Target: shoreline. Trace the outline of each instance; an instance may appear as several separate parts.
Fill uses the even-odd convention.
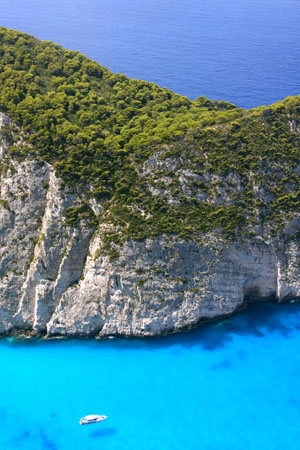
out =
[[[198,322],[189,326],[184,327],[179,330],[175,330],[156,334],[132,335],[118,334],[103,336],[93,334],[81,335],[83,334],[73,335],[65,335],[49,336],[45,333],[37,332],[33,330],[12,330],[9,332],[4,334],[0,334],[0,340],[11,338],[16,342],[32,341],[37,340],[44,342],[65,341],[75,340],[78,341],[90,340],[97,341],[105,341],[113,339],[120,339],[133,340],[138,339],[142,341],[147,340],[153,340],[174,335],[184,334],[189,332],[199,330],[203,327],[217,322],[221,323],[222,321],[227,320],[248,309],[252,306],[267,305],[277,305],[275,306],[283,305],[300,304],[300,298],[295,298],[287,301],[281,302],[269,300],[261,301],[261,300],[244,303],[241,305],[234,311],[228,314],[221,315],[210,319],[202,319]]]

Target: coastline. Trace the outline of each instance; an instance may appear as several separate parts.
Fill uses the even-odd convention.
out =
[[[33,330],[10,330],[8,333],[0,335],[0,339],[13,338],[15,342],[21,342],[30,340],[51,341],[61,341],[74,340],[83,341],[87,340],[104,341],[111,339],[120,339],[133,340],[140,339],[141,341],[146,340],[158,339],[164,337],[175,335],[179,335],[195,331],[200,330],[207,325],[211,325],[215,323],[218,325],[227,320],[236,316],[240,313],[247,311],[250,307],[256,307],[273,305],[277,306],[284,305],[300,304],[300,298],[297,298],[282,302],[269,301],[269,300],[249,302],[239,306],[234,312],[208,319],[202,319],[196,324],[184,327],[182,329],[159,333],[151,335],[150,334],[142,335],[141,334],[135,335],[118,334],[114,335],[100,336],[93,334],[81,335],[83,334],[73,335],[67,335],[47,336],[47,334],[37,332]]]

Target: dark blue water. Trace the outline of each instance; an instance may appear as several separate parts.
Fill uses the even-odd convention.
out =
[[[131,450],[135,449],[148,450],[299,450],[300,424],[300,305],[293,304],[284,306],[268,305],[255,306],[229,320],[208,325],[192,332],[151,340],[111,340],[103,341],[33,342],[17,343],[10,339],[0,340],[0,419],[1,425],[0,448],[6,450]],[[81,427],[78,422],[81,416],[90,413],[108,414],[108,419],[102,423]]]
[[[1,0],[0,11],[2,25],[27,32],[43,39],[52,40],[72,49],[80,51],[116,72],[121,72],[131,77],[152,81],[194,99],[202,94],[212,99],[226,100],[247,108],[274,102],[287,96],[300,94],[300,0],[109,0]]]

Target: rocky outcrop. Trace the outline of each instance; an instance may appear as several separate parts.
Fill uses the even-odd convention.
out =
[[[117,262],[109,263],[106,257],[93,258],[93,252],[98,246],[99,235],[92,240],[90,247],[91,254],[87,259],[82,280],[78,284],[65,292],[60,303],[47,326],[48,335],[59,334],[75,335],[88,333],[103,336],[118,334],[129,336],[137,336],[154,335],[178,330],[195,325],[202,320],[209,320],[232,313],[246,302],[266,300],[284,301],[299,296],[299,266],[294,265],[296,254],[300,250],[292,247],[280,252],[273,246],[262,242],[232,243],[226,249],[216,248],[217,242],[202,246],[182,241],[169,242],[164,238],[143,243],[129,242],[124,246],[123,251]]]
[[[103,228],[93,229],[86,219],[81,219],[76,227],[66,227],[64,212],[69,206],[80,203],[80,199],[63,188],[51,165],[30,160],[17,161],[7,156],[8,145],[3,134],[1,141],[2,168],[0,190],[0,334],[24,331],[50,336],[95,336],[104,337],[110,335],[147,336],[176,331],[193,326],[203,320],[209,320],[232,313],[246,303],[252,301],[270,300],[283,301],[300,297],[300,247],[296,239],[292,238],[299,227],[299,219],[294,217],[287,225],[281,238],[273,238],[265,231],[251,238],[241,236],[225,244],[218,234],[213,232],[203,235],[198,243],[167,236],[141,241],[127,241],[119,250],[119,256],[112,261],[105,253],[101,252]],[[9,121],[5,115],[0,114],[0,127],[4,130]],[[146,168],[150,170],[152,159]],[[91,208],[99,207],[91,202]]]

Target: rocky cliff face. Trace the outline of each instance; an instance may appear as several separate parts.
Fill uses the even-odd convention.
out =
[[[102,337],[110,335],[147,336],[176,331],[192,326],[202,321],[230,314],[247,302],[271,299],[283,301],[300,297],[300,247],[297,239],[292,237],[299,228],[299,220],[297,214],[287,221],[281,238],[271,237],[267,228],[250,238],[243,236],[225,242],[217,232],[203,234],[198,243],[164,235],[158,238],[139,241],[127,240],[119,249],[119,256],[113,260],[101,251],[102,237],[106,224],[94,229],[84,218],[74,227],[66,226],[64,213],[65,209],[80,202],[80,198],[63,187],[50,164],[27,160],[19,161],[10,157],[4,131],[10,120],[1,112],[0,117],[0,146],[2,170],[0,189],[0,334],[25,331],[52,336],[97,336]],[[145,175],[156,168],[153,156],[144,167]],[[90,201],[90,206],[97,212],[102,206]]]

